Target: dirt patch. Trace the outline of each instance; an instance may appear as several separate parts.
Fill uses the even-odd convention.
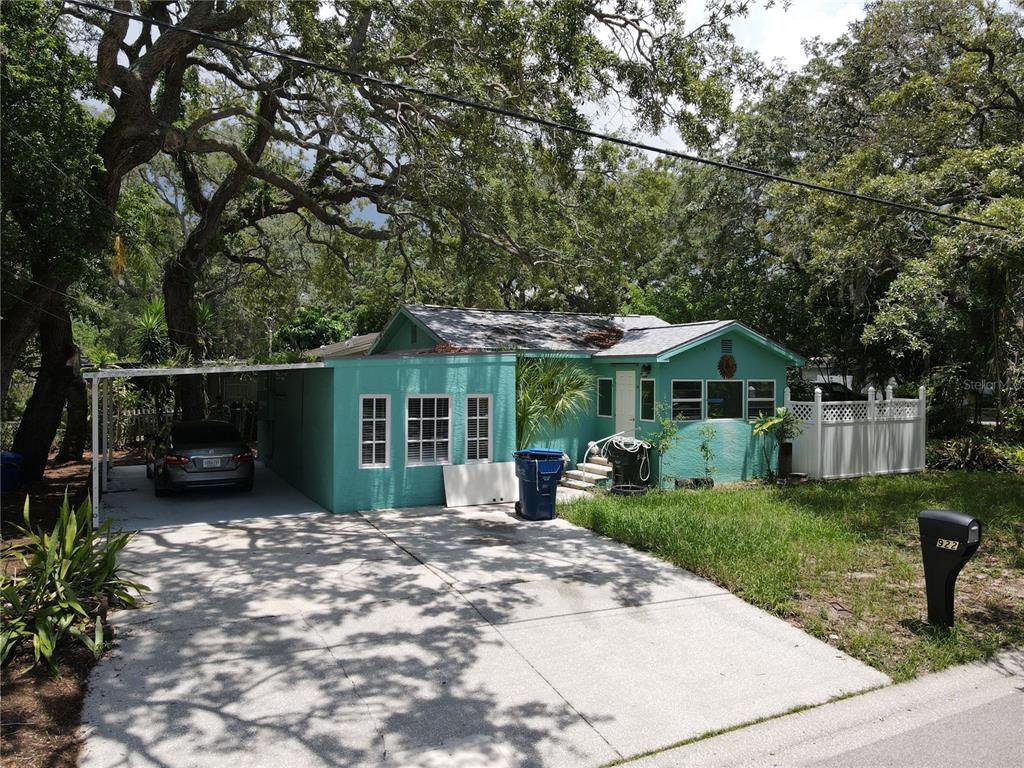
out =
[[[53,673],[43,663],[28,671],[30,653],[17,654],[4,670],[0,687],[0,758],[6,768],[74,768],[77,764],[81,743],[79,729],[82,704],[87,688],[87,679],[96,662],[93,654],[81,645],[67,645],[57,653],[58,673]]]
[[[577,340],[583,346],[589,348],[607,349],[620,341],[624,334],[620,328],[613,326],[603,326],[592,329]]]

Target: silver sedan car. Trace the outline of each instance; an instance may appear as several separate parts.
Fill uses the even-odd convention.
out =
[[[170,491],[198,488],[229,487],[251,491],[254,479],[254,456],[250,447],[243,441],[239,432],[232,424],[222,421],[207,420],[173,423],[168,438],[154,446],[152,462],[155,496],[166,496]]]

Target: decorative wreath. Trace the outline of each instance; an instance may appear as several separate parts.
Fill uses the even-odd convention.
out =
[[[724,379],[731,379],[735,374],[737,370],[737,364],[735,358],[731,355],[726,354],[721,356],[718,365],[718,371]]]

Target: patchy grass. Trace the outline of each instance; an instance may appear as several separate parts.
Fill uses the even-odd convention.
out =
[[[984,657],[1004,646],[1024,643],[1024,475],[974,472],[930,472],[925,474],[863,478],[786,487],[752,486],[696,491],[653,492],[642,498],[604,496],[559,507],[560,514],[572,522],[651,553],[715,581],[745,599],[788,620],[899,680]],[[949,633],[928,627],[916,516],[919,510],[929,508],[952,508],[978,517],[984,524],[982,547],[958,578],[956,625]]]

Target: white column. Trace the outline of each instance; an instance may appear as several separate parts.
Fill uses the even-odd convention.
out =
[[[918,411],[917,415],[918,421],[920,445],[919,466],[923,471],[926,467],[926,452],[927,430],[926,403],[926,386],[920,386],[918,392]]]
[[[106,492],[107,486],[109,469],[108,465],[109,459],[109,380],[104,380],[102,387],[102,447],[101,490]]]
[[[91,384],[91,448],[92,480],[91,503],[93,528],[98,527],[99,521],[100,488],[99,443],[99,379],[93,378]]]
[[[865,444],[867,453],[863,466],[866,466],[869,474],[876,474],[878,466],[877,450],[878,446],[877,433],[877,413],[876,390],[872,385],[868,390],[867,413],[867,420],[865,426],[867,433]]]
[[[815,424],[815,470],[814,477],[820,480],[823,476],[823,420],[822,391],[819,387],[815,387],[814,393],[813,420]]]
[[[894,398],[894,387],[892,383],[891,383],[886,386],[885,391],[885,399],[891,402]]]

